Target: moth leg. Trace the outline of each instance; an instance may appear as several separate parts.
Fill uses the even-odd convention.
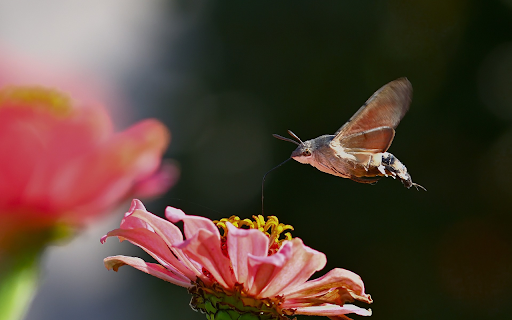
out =
[[[361,183],[369,184],[373,185],[377,183],[380,178],[381,177],[362,177],[350,176],[349,178],[354,181]]]
[[[371,156],[370,156],[367,163],[364,165],[363,166],[366,172],[368,172],[373,159],[372,158]]]
[[[334,167],[333,166],[329,166],[330,169],[335,172],[339,174],[340,175],[345,176],[345,175]]]
[[[352,161],[352,166],[355,171],[358,167],[362,167],[366,172],[369,172],[372,167],[375,166],[373,164],[375,161],[374,157],[377,155],[370,153],[372,152],[364,151],[365,152],[360,151],[358,152],[350,152],[350,155],[351,154],[356,158],[355,161]]]
[[[387,175],[385,168],[386,169],[381,163],[377,168],[379,171],[380,172],[386,177],[388,177],[388,173]]]

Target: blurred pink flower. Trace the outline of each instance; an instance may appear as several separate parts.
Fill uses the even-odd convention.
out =
[[[255,221],[233,217],[215,223],[204,217],[186,215],[179,209],[167,207],[165,215],[169,222],[148,212],[140,201],[134,200],[118,229],[111,231],[100,240],[104,243],[107,237],[117,236],[121,241],[127,240],[143,249],[159,263],[148,263],[139,258],[124,256],[114,256],[104,259],[105,267],[117,271],[120,266],[127,265],[177,285],[188,288],[193,295],[191,305],[212,317],[216,312],[225,312],[226,306],[240,313],[255,311],[259,319],[288,319],[286,315],[315,315],[331,317],[335,319],[346,319],[345,314],[352,313],[367,316],[371,315],[371,311],[346,303],[356,300],[372,303],[370,296],[364,293],[364,285],[358,274],[337,267],[318,279],[307,281],[312,275],[326,265],[326,255],[304,245],[301,239],[286,234],[286,239],[279,240],[280,233],[291,227],[279,223],[276,217],[269,217],[267,222],[260,216],[255,216]],[[180,229],[174,223],[183,220],[185,240]],[[233,297],[243,302],[236,307]],[[224,230],[222,236],[218,227]],[[252,228],[242,230],[242,226]]]
[[[166,190],[176,179],[177,169],[170,165],[161,168],[161,157],[168,145],[170,134],[163,124],[156,120],[142,121],[122,132],[114,133],[111,121],[104,109],[96,105],[82,105],[57,91],[40,87],[3,86],[0,90],[0,196],[0,248],[7,246],[14,236],[41,230],[59,224],[75,227],[82,225],[88,218],[101,214],[121,201],[138,194],[146,196],[156,195]]]

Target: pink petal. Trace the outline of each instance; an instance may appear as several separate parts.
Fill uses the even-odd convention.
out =
[[[130,216],[127,216],[121,220],[120,229],[127,229],[125,230],[132,229],[136,229],[140,228],[147,229],[152,232],[154,231],[150,225],[146,222],[136,217],[132,217],[132,215],[128,215]]]
[[[75,212],[97,213],[111,206],[120,200],[130,195],[135,183],[154,173],[158,169],[161,157],[169,141],[169,132],[161,123],[155,120],[145,120],[122,132],[114,135],[104,142],[97,146],[90,152],[85,152],[79,157],[65,164],[60,170],[60,179],[53,184],[50,196],[58,202],[59,206],[75,208]],[[76,182],[80,180],[80,188],[76,188]],[[71,194],[69,190],[75,190]],[[66,197],[61,196],[65,193]]]
[[[117,272],[119,267],[125,265],[129,265],[139,270],[156,277],[174,284],[187,288],[192,286],[190,279],[180,274],[176,274],[168,270],[164,267],[158,264],[151,263],[147,263],[140,258],[124,256],[112,256],[104,259],[104,263],[107,269],[111,270],[112,269]]]
[[[168,221],[150,213],[144,210],[136,210],[128,217],[132,218],[136,218],[148,224],[151,228],[166,244],[169,249],[177,256],[179,260],[195,273],[195,275],[201,277],[203,276],[201,270],[198,270],[185,254],[174,246],[184,241],[183,240],[181,230],[176,226]]]
[[[231,269],[230,260],[222,253],[220,240],[217,236],[204,229],[199,229],[197,233],[191,238],[176,246],[185,252],[190,257],[207,269],[218,283],[225,288],[233,288],[235,281],[233,273]]]
[[[116,229],[108,233],[106,237],[117,236],[122,241],[126,239],[132,243],[140,247],[168,269],[175,269],[176,271],[181,273],[188,278],[192,280],[196,280],[196,274],[185,266],[184,264],[173,255],[163,240],[156,234],[146,229],[138,228],[140,229]]]
[[[300,238],[295,238],[292,240],[285,242],[279,251],[275,254],[269,257],[259,258],[260,262],[264,262],[266,258],[272,264],[272,257],[278,255],[285,253],[284,260],[284,264],[275,269],[268,286],[261,291],[258,296],[262,298],[279,295],[283,290],[291,290],[297,286],[303,284],[315,272],[322,269],[326,263],[326,259],[325,254],[305,246]],[[251,256],[250,261],[256,258]],[[260,267],[264,265],[263,263]]]
[[[178,179],[180,174],[180,170],[176,164],[169,161],[164,161],[161,165],[153,174],[145,177],[142,180],[138,181],[132,191],[133,194],[139,197],[147,198],[151,198],[159,195],[166,191],[175,184]]]
[[[372,302],[370,295],[365,294],[364,289],[364,284],[359,275],[347,270],[339,268],[337,268],[330,271],[323,276],[317,279],[308,281],[305,283],[291,290],[287,289],[283,291],[288,302],[294,299],[300,299],[303,301],[310,297],[315,298],[333,289],[339,289],[340,298],[345,295],[344,293],[348,294],[353,298],[368,303]],[[335,303],[335,301],[327,301],[331,303]]]
[[[7,108],[2,105],[0,109],[0,153],[8,156],[4,156],[0,158],[0,193],[3,195],[0,198],[0,210],[4,212],[23,203],[24,191],[31,182],[33,178],[33,173],[37,171],[40,166],[41,157],[47,156],[46,136],[48,131],[45,124],[45,120],[51,120],[51,117],[40,115],[42,120],[33,119],[39,115],[31,113],[27,116],[28,110],[22,110],[22,108]],[[24,203],[27,207],[31,207],[32,203]]]
[[[124,217],[121,222],[120,227],[122,229],[129,229],[144,228],[151,229],[148,225],[148,224],[138,218],[130,218],[131,215],[137,210],[141,210],[145,212],[147,212],[147,211],[143,204],[140,200],[136,199],[133,199],[129,211],[124,214]]]
[[[155,215],[145,210],[135,210],[128,216],[131,218],[135,218],[144,222],[150,229],[158,234],[167,244],[170,247],[174,245],[183,241],[183,237],[180,229],[176,226],[170,222]],[[126,228],[123,226],[121,227],[124,229]]]
[[[145,207],[142,202],[138,199],[133,199],[130,206],[129,211],[125,213],[125,217],[131,214],[136,210],[140,210],[147,211]]]
[[[344,315],[337,315],[335,316],[329,316],[328,319],[333,320],[352,320],[352,319]]]
[[[220,241],[220,234],[218,229],[213,223],[210,219],[198,216],[186,215],[182,210],[168,206],[166,209],[165,214],[166,218],[172,222],[175,223],[179,221],[184,221],[184,231],[186,239],[190,239],[191,238],[198,233],[199,230],[206,230],[217,237]]]
[[[249,268],[248,266],[249,277],[247,283],[243,286],[248,288],[249,295],[255,296],[259,296],[262,290],[267,287],[274,278],[278,271],[282,269],[286,263],[286,262],[290,260],[292,256],[292,244],[287,242],[281,247],[278,253],[265,257],[254,256],[249,254],[248,259]]]
[[[294,314],[301,315],[333,316],[342,315],[346,314],[353,313],[363,316],[371,316],[372,314],[371,309],[366,309],[358,307],[354,305],[348,304],[341,306],[328,304],[328,305],[317,306],[313,306],[301,308],[294,308],[295,312]]]
[[[251,229],[241,229],[234,227],[229,221],[227,224],[228,231],[227,236],[227,244],[228,254],[232,264],[234,274],[238,283],[243,284],[246,290],[250,289],[247,282],[248,278],[248,255],[257,256],[265,256],[267,255],[269,240],[267,236],[259,230]]]
[[[77,189],[75,180],[72,188],[65,190],[67,197],[63,197],[61,192],[57,198],[52,195],[57,182],[61,177],[62,170],[84,154],[88,154],[98,147],[99,141],[111,135],[111,125],[110,120],[104,111],[99,109],[73,109],[68,117],[58,117],[43,108],[39,109],[28,105],[20,105],[6,106],[4,101],[0,110],[0,154],[10,154],[0,160],[0,191],[2,195],[0,202],[0,208],[4,204],[16,207],[22,205],[28,210],[61,215],[61,211],[72,211],[69,207],[62,207],[61,202],[67,202],[67,198],[81,192],[81,188]],[[7,210],[13,211],[12,207]]]

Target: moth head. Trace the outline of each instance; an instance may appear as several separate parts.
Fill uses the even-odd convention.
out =
[[[299,162],[304,163],[308,163],[312,160],[313,147],[310,141],[303,142],[299,137],[290,130],[287,131],[291,136],[297,140],[297,141],[287,138],[281,136],[276,134],[273,134],[274,137],[278,139],[294,143],[299,146],[292,152],[291,158]]]
[[[291,157],[292,158],[297,161],[304,164],[307,164],[311,162],[313,158],[313,149],[308,140],[307,142],[300,145],[292,152]]]

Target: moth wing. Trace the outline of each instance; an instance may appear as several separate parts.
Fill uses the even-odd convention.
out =
[[[340,145],[347,149],[362,150],[366,150],[374,152],[383,152],[387,151],[391,144],[393,140],[395,134],[395,130],[390,127],[380,127],[357,133],[344,137],[339,141]]]
[[[336,132],[333,140],[339,142],[343,139],[356,133],[368,131],[381,127],[385,127],[396,128],[400,121],[406,113],[408,111],[412,97],[412,86],[407,78],[400,78],[390,82],[382,87],[372,95],[360,109]]]

